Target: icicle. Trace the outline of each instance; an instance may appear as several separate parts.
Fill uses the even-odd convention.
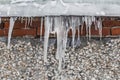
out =
[[[26,16],[25,23],[25,29],[27,29],[28,19]]]
[[[96,20],[97,19],[93,16],[90,18],[92,18],[92,22],[95,22]]]
[[[50,24],[51,22],[50,27],[50,33],[53,33],[54,32],[53,27],[54,26],[53,21],[53,17],[50,17]]]
[[[95,30],[97,30],[98,29],[96,17],[92,17],[92,22],[94,22]]]
[[[61,27],[60,18],[59,17],[55,17],[55,30],[57,33],[57,46],[56,59],[59,59],[59,56],[61,44],[61,38],[62,36],[61,31]]]
[[[54,19],[55,23],[55,32],[57,32],[57,45],[56,58],[57,59],[59,60],[58,70],[61,71],[62,65],[62,59],[64,56],[64,49],[63,45],[64,41],[62,40],[64,40],[63,36],[65,36],[64,33],[64,29],[62,21],[62,17],[55,17],[55,21]]]
[[[21,17],[21,23],[23,23],[24,17]]]
[[[80,46],[81,42],[80,37],[80,27],[77,28],[78,32],[78,35],[77,38],[78,36],[76,46]]]
[[[82,23],[82,19],[79,17],[78,16],[77,24],[78,36],[77,43],[79,46],[81,42],[80,41],[80,26]]]
[[[89,41],[91,38],[91,31],[92,19],[93,18],[89,17],[88,18],[89,22],[88,20],[89,24]]]
[[[76,28],[75,21],[76,23],[76,18],[74,17],[72,17],[71,21],[72,19],[72,46],[74,51],[75,45],[75,38]]]
[[[71,27],[71,21],[70,17],[65,17],[67,16],[63,17],[62,18],[62,25],[64,29],[64,34],[65,36],[64,35],[65,38],[68,37],[68,33]],[[67,42],[66,41],[66,43],[67,43]],[[66,44],[65,43],[65,45],[66,45]]]
[[[68,34],[68,30],[66,30],[64,31],[63,40],[63,46],[62,59],[64,60],[66,48],[67,46],[67,42],[68,38],[67,40]]]
[[[52,19],[52,32],[55,33],[55,21],[53,16]]]
[[[78,39],[77,39],[79,42],[80,38],[80,31],[79,26],[77,30],[78,30]]]
[[[77,28],[78,32],[78,37],[77,42],[80,42],[80,27]]]
[[[21,17],[18,17],[18,20],[21,20]]]
[[[49,34],[50,26],[49,17],[45,17],[45,29],[44,42],[44,62],[47,62],[47,54],[48,46]]]
[[[28,26],[29,26],[31,21],[31,17],[28,17]]]
[[[97,22],[97,24],[99,31],[100,39],[101,41],[102,35],[102,19],[100,17]]]
[[[7,48],[9,49],[10,48],[10,44],[12,33],[14,25],[16,18],[11,17],[10,19],[10,23],[8,35],[8,43]]]
[[[89,36],[89,41],[91,38],[91,31],[92,19],[91,17],[85,17],[86,29],[86,33],[87,39]]]
[[[68,30],[68,24],[67,20],[63,17],[62,21],[63,31],[64,29],[63,42],[63,50],[62,57],[64,61],[64,59],[65,53],[67,45],[67,40],[69,28]],[[64,21],[64,19],[65,19],[65,20]]]
[[[43,30],[42,32],[43,28],[43,17],[41,17],[41,21],[40,28],[40,41],[42,41],[42,34]]]
[[[0,16],[0,18],[0,25],[1,23],[2,21]]]
[[[30,19],[30,26],[32,26],[32,22],[33,18],[32,16]]]
[[[59,52],[60,54],[61,50],[60,51],[61,43],[61,36],[59,28],[59,27],[62,25],[58,24],[58,26],[55,25],[55,26],[57,29],[57,50],[56,55],[56,59],[60,60]],[[58,23],[59,22],[58,19],[55,18],[55,22],[57,22]],[[60,69],[60,65],[61,65],[59,60],[59,67]]]
[[[97,30],[96,19],[93,15],[91,18],[92,18],[92,22],[94,23],[95,29],[96,30]]]
[[[83,30],[85,19],[85,17],[82,17],[81,22],[81,34],[83,34]]]
[[[59,55],[59,63],[58,70],[61,71],[62,65],[62,59],[64,56],[63,42],[64,30],[62,23],[61,16],[59,19],[59,24],[58,28],[59,26],[57,33],[57,40],[58,44],[57,42],[57,47],[59,51],[57,51]]]
[[[88,39],[88,26],[89,28],[88,23],[88,18],[86,17],[84,17],[85,22],[86,26],[86,36]]]

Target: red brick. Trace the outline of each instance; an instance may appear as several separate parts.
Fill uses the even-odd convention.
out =
[[[4,28],[7,29],[9,28],[9,22],[7,20],[4,24]]]
[[[23,36],[27,35],[36,36],[36,29],[14,29],[12,33],[13,38],[14,37],[19,36]],[[5,29],[5,36],[8,36],[8,29]]]
[[[36,35],[36,29],[25,29],[25,35],[37,36]]]
[[[25,34],[25,30],[23,29],[14,29],[12,33],[13,38],[14,37],[19,36],[24,36]]]
[[[102,34],[104,36],[106,36],[111,34],[110,31],[111,28],[103,27]]]
[[[24,29],[25,27],[25,19],[22,24],[21,21],[17,20],[15,23],[13,32],[13,36],[19,36],[30,35],[37,36],[35,35],[40,35],[40,26],[41,22],[40,24],[40,18],[38,17],[39,18],[34,18],[32,24],[32,26],[30,26],[30,29]],[[114,35],[120,35],[120,27],[113,27],[116,26],[120,26],[120,21],[116,20],[110,20],[106,18],[105,20],[104,18],[103,24],[103,28],[102,32],[103,36],[106,36],[111,34]],[[0,36],[6,35],[7,36],[8,35],[9,21],[10,20],[6,20],[5,23],[5,29],[4,30],[0,30]],[[91,34],[94,35],[100,36],[99,35],[99,30],[95,30],[94,25],[91,30]],[[85,23],[82,31],[80,27],[80,35],[85,36],[86,34],[86,32]],[[72,31],[70,30],[68,34],[71,38],[72,35]],[[42,35],[44,35],[44,29],[43,27],[43,31]],[[77,36],[78,32],[76,29],[76,34]],[[28,24],[27,27],[29,26]],[[36,31],[37,28],[37,33]],[[43,26],[44,28],[44,25]]]
[[[113,27],[111,30],[112,35],[120,35],[120,27]]]
[[[1,30],[0,28],[0,36],[4,36],[4,30],[3,29]]]
[[[83,26],[80,26],[79,33],[80,31],[79,35],[81,36],[85,36],[86,34],[86,27],[85,22]],[[68,36],[71,37],[72,37],[72,30],[70,29],[68,33]],[[78,34],[78,30],[76,30],[76,37]]]
[[[17,20],[16,22],[15,20],[14,29],[19,29],[17,28],[21,29],[19,28],[25,28],[25,22],[23,20],[23,24],[21,21]]]
[[[4,36],[8,36],[8,30],[10,29],[4,29]]]
[[[116,20],[106,20],[104,21],[103,22],[103,27],[109,27],[120,26],[120,21]]]
[[[29,24],[26,25],[25,19],[22,23],[20,20],[16,20],[14,26],[15,29],[20,28],[25,28],[25,26],[28,27],[40,27],[40,19],[37,19],[36,17],[36,19],[32,21],[32,25],[27,25]],[[6,21],[5,24],[5,28],[8,29],[9,27],[9,23],[10,25],[9,21]]]
[[[102,35],[105,36],[110,35],[110,27],[103,27],[102,30]],[[99,30],[97,29],[96,31],[94,27],[92,27],[91,30],[91,35],[94,36],[99,36]],[[86,29],[84,25],[83,30],[80,29],[80,35],[82,36],[86,36]],[[72,30],[70,30],[68,34],[70,38],[72,35]],[[78,35],[78,30],[76,30],[76,35]]]
[[[23,29],[21,33],[21,29],[14,29],[12,33],[12,36],[16,36],[19,35],[17,36],[24,34],[24,33]],[[5,36],[8,36],[9,29],[4,29],[5,32],[4,33]]]
[[[32,25],[31,27],[36,28],[36,27],[40,27],[40,21],[34,21],[33,20]]]
[[[110,35],[110,28],[108,27],[103,27],[102,30],[102,35],[105,36]],[[97,29],[96,31],[93,27],[91,30],[91,35],[99,35],[99,30]]]

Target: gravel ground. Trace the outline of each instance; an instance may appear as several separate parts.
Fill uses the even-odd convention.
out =
[[[83,39],[81,39],[81,46],[76,48],[75,51],[72,51],[71,47],[68,47],[66,51],[65,58],[63,61],[62,67],[62,71],[60,73],[58,70],[58,60],[55,59],[55,54],[56,50],[53,43],[57,42],[51,38],[50,42],[54,42],[49,44],[52,47],[49,47],[48,54],[48,63],[44,65],[43,56],[43,42],[40,42],[39,39],[29,38],[13,38],[11,42],[11,48],[9,49],[6,48],[6,38],[0,38],[0,80],[120,80],[120,38],[113,39],[109,38],[106,38],[101,41],[100,41],[96,39],[92,39],[91,41],[87,41]],[[70,40],[68,41],[69,43],[67,44],[70,44]]]

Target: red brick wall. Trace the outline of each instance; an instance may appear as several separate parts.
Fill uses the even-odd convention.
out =
[[[27,35],[38,36],[40,35],[40,18],[34,18],[32,24],[33,25],[26,25],[27,29],[25,29],[25,19],[22,24],[20,20],[18,20],[16,21],[14,26],[14,30],[13,31],[12,36],[16,37],[17,36],[23,36]],[[103,28],[102,33],[104,37],[111,36],[119,36],[120,34],[120,21],[113,18],[112,20],[108,18],[106,18],[105,20],[104,18],[103,24]],[[0,36],[6,36],[8,35],[9,23],[9,18],[2,18],[3,23],[1,24],[0,25]],[[91,31],[92,36],[99,36],[99,32],[97,29],[96,31],[94,26],[93,24]],[[86,34],[85,26],[83,30],[84,31],[79,30],[81,31],[80,34],[80,35],[85,36]],[[70,29],[69,34],[70,37],[72,35],[72,31]],[[42,35],[44,35],[44,29],[43,27],[43,31]],[[77,31],[76,34],[78,34]],[[44,25],[43,26],[44,28]]]

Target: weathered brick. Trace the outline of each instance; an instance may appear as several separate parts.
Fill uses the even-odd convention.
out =
[[[19,36],[23,36],[27,35],[36,36],[36,29],[30,29],[32,28],[28,29],[14,29],[12,33],[13,38],[14,37]],[[6,29],[5,30],[5,34],[3,35],[8,36],[8,31],[10,30]]]
[[[25,35],[26,35],[36,36],[36,32],[37,34],[36,29],[25,29]]]
[[[33,20],[32,25],[31,27],[36,28],[36,27],[40,27],[40,21],[34,21]]]
[[[8,36],[8,33],[9,29],[4,29],[4,36]]]
[[[104,21],[103,22],[103,27],[109,27],[120,26],[120,21],[116,20],[106,20]]]
[[[32,24],[33,25],[30,25],[31,23],[28,24],[28,21],[27,24],[25,20],[24,20],[21,22],[20,20],[16,20],[14,26],[14,28],[19,28],[32,27],[32,28],[35,27],[39,27],[40,25],[40,20],[39,19],[35,19],[35,22],[33,19]],[[4,25],[7,30],[9,27],[9,23],[10,25],[9,21],[5,21],[4,23],[6,24]]]
[[[120,35],[120,26],[118,27],[113,27],[111,30],[112,35]]]
[[[110,35],[110,28],[108,27],[103,27],[102,30],[102,35],[105,36]],[[99,37],[99,29],[95,30],[95,28],[92,28],[91,31],[91,35],[96,35],[97,36],[98,35]]]
[[[17,36],[18,34],[18,36],[27,35],[34,35],[32,36],[40,35],[40,28],[41,22],[40,24],[40,19],[41,18],[37,17],[33,19],[32,24],[33,25],[26,25],[26,27],[31,28],[29,29],[25,29],[25,20],[24,19],[22,24],[20,20],[18,20],[16,21],[14,26],[13,35],[13,36]],[[103,36],[112,35],[110,34],[115,35],[120,35],[119,27],[113,27],[115,26],[119,26],[120,25],[120,21],[116,20],[110,20],[110,19],[106,17],[106,19],[104,19],[103,24],[103,28],[102,32]],[[6,19],[8,19],[8,20],[5,20],[4,23],[4,28],[5,26],[4,30],[0,30],[0,36],[5,35],[7,36],[8,34],[9,24],[9,20],[7,17]],[[99,36],[99,30],[95,30],[95,28],[93,24],[91,30],[91,35]],[[79,33],[81,36],[85,36],[86,35],[86,31],[85,24],[84,25],[83,30],[81,26],[80,31],[80,33]],[[70,30],[68,34],[71,38],[72,35],[72,31]],[[78,35],[78,30],[76,30],[76,37]],[[44,29],[43,27],[43,31],[42,35],[44,35]],[[43,26],[44,28],[44,25]]]
[[[25,34],[25,29],[14,29],[12,33],[13,38],[14,37],[19,36],[24,36]]]
[[[2,29],[0,29],[0,36],[4,36],[4,30]]]
[[[21,29],[19,28],[25,28],[25,22],[24,21],[22,22],[18,20],[16,22],[15,20],[14,29],[19,29],[17,28]],[[27,26],[27,25],[26,24],[26,26]]]
[[[7,21],[5,22],[4,23],[4,28],[7,29],[9,28],[9,22]]]

